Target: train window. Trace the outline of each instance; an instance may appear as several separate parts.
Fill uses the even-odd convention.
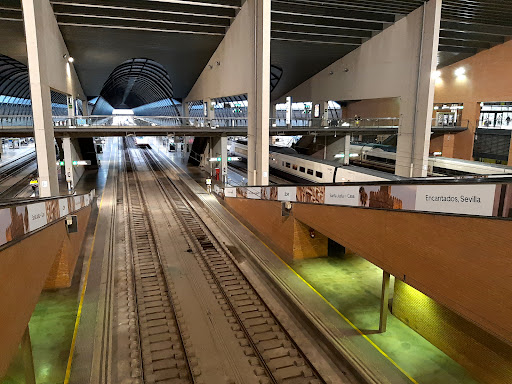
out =
[[[287,168],[290,168],[290,163],[287,162],[286,165]]]
[[[313,170],[311,169],[307,169],[307,174],[309,175],[313,175]]]
[[[316,177],[321,178],[323,177],[323,173],[318,171],[316,171]]]
[[[292,165],[293,170],[297,170],[298,168],[298,166],[294,164],[295,165]]]
[[[300,172],[305,173],[305,167],[300,167],[299,170]]]

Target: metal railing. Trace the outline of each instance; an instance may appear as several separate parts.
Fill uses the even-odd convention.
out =
[[[460,127],[465,128],[469,128],[469,120],[463,120],[455,122],[440,121],[436,118],[432,118],[432,127],[441,128]]]
[[[52,116],[54,128],[104,128],[157,127],[191,127],[216,129],[217,128],[225,128],[248,127],[248,118],[231,117],[213,118],[209,119],[204,117],[160,116],[109,115],[105,116],[93,115],[95,116],[80,116],[76,117]],[[339,128],[398,128],[400,124],[400,118],[362,118],[340,119],[322,119],[308,118],[291,120],[289,125],[285,119],[277,118],[269,118],[269,127],[278,128],[328,128],[332,129]],[[20,128],[33,127],[33,117],[29,115],[18,116],[12,115],[0,116],[0,128]]]

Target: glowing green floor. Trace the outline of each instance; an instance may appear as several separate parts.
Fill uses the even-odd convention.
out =
[[[78,286],[56,291],[43,292],[30,321],[30,330],[37,384],[48,384],[63,383],[74,327],[78,302],[77,297]],[[0,382],[4,384],[20,384],[25,383],[24,372],[21,356],[17,356],[12,363],[6,376]]]
[[[418,383],[425,384],[477,383],[461,366],[395,317],[390,314],[388,318],[387,332],[383,334],[377,334],[379,323],[380,300],[382,277],[382,270],[365,260],[355,255],[347,255],[339,258],[324,258],[296,261],[290,264],[294,269],[357,327],[362,331]],[[392,295],[394,281],[392,278],[390,289]]]

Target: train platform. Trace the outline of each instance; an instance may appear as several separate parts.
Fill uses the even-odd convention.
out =
[[[7,143],[2,145],[2,152],[0,160],[0,168],[4,166],[12,161],[17,159],[30,153],[35,151],[35,143],[30,143],[27,145],[21,146],[18,148],[9,148]]]
[[[478,383],[467,370],[393,315],[388,318],[388,330],[384,333],[378,333],[382,272],[379,268],[355,254],[348,254],[343,257],[325,257],[287,262],[275,253],[223,207],[220,200],[204,194],[202,190],[202,179],[193,174],[185,167],[179,166],[181,170],[180,176],[205,204],[215,221],[220,221],[232,231],[235,238],[251,248],[255,268],[266,269],[266,273],[272,274],[289,292],[298,297],[307,312],[314,313],[317,320],[332,333],[337,334],[343,347],[360,356],[381,355],[374,361],[386,360],[376,364],[389,365],[388,369],[395,369],[405,376],[405,382],[422,383]],[[234,240],[232,247],[237,246]],[[386,369],[381,367],[373,369]]]

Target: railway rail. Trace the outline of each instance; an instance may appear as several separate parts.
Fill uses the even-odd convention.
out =
[[[208,383],[207,373],[202,374],[201,367],[190,348],[188,328],[180,309],[180,302],[173,287],[173,283],[164,272],[149,208],[145,200],[144,192],[131,151],[138,154],[149,170],[163,196],[174,211],[173,216],[178,218],[178,225],[189,246],[188,252],[195,258],[211,291],[240,347],[240,355],[247,359],[258,383],[307,384],[327,383],[263,300],[238,267],[232,254],[215,237],[197,213],[178,183],[167,176],[163,167],[149,149],[136,149],[132,143],[125,139],[126,148],[124,156],[125,168],[125,199],[128,214],[126,220],[127,232],[126,249],[130,249],[127,274],[131,274],[128,290],[132,290],[133,302],[130,319],[130,332],[131,364],[131,376],[139,382],[150,383]]]

